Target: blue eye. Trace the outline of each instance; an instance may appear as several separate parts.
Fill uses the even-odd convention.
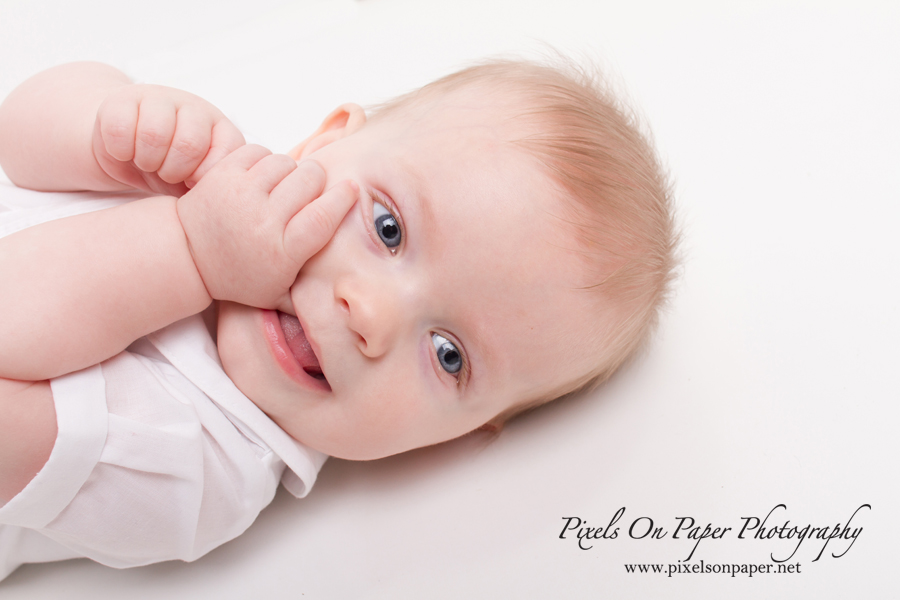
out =
[[[394,217],[384,206],[377,202],[373,202],[373,213],[375,230],[382,241],[388,248],[395,248],[400,245],[402,234],[399,225]]]
[[[438,359],[443,369],[450,374],[456,374],[461,370],[463,362],[461,354],[454,344],[442,336],[436,333],[432,333],[432,342],[437,354]]]

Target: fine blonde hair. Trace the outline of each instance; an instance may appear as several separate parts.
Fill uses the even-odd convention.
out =
[[[403,108],[460,89],[477,87],[488,102],[497,94],[512,94],[524,108],[510,117],[528,124],[526,135],[511,141],[535,156],[567,199],[563,219],[572,226],[579,241],[579,251],[594,282],[583,289],[597,295],[603,314],[598,314],[597,327],[585,329],[594,331],[595,367],[573,381],[567,381],[547,394],[515,406],[496,416],[486,427],[496,429],[512,417],[558,397],[595,387],[607,379],[645,344],[657,326],[660,310],[668,298],[677,261],[675,255],[678,239],[673,212],[671,185],[646,131],[633,111],[612,92],[596,67],[580,65],[558,55],[544,62],[503,59],[488,60],[447,76],[374,109],[373,119],[388,116]]]

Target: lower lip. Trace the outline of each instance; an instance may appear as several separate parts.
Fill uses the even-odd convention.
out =
[[[305,372],[288,347],[277,313],[271,310],[262,310],[264,334],[270,350],[276,362],[281,368],[292,380],[306,388],[315,391],[331,391],[329,384],[324,380],[315,378]]]

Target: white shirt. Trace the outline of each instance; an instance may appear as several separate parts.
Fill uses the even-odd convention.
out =
[[[243,532],[272,499],[280,481],[297,498],[307,495],[326,457],[292,439],[236,388],[221,367],[216,347],[200,315],[193,315],[135,342],[126,351],[98,365],[50,381],[57,415],[58,435],[48,462],[23,491],[0,508],[0,581],[22,563],[87,557],[112,567],[128,567],[175,559],[191,561]],[[105,194],[43,194],[0,185],[0,204],[14,210],[0,213],[0,237],[40,222],[116,205],[136,196],[114,198]]]

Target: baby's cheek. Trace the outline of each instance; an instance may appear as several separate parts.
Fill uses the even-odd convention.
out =
[[[353,409],[344,414],[344,422],[348,434],[346,440],[357,460],[372,460],[400,453],[419,446],[415,443],[422,431],[422,424],[418,422],[414,410],[404,406],[395,393],[382,385],[372,385],[360,390],[364,393],[364,398],[356,398]]]
[[[250,308],[231,303],[224,302],[219,306],[216,346],[224,371],[239,390],[250,398],[259,397],[262,390],[258,390],[261,368],[256,363],[261,362],[258,354],[266,349],[258,345],[261,340],[252,335],[255,322]]]

